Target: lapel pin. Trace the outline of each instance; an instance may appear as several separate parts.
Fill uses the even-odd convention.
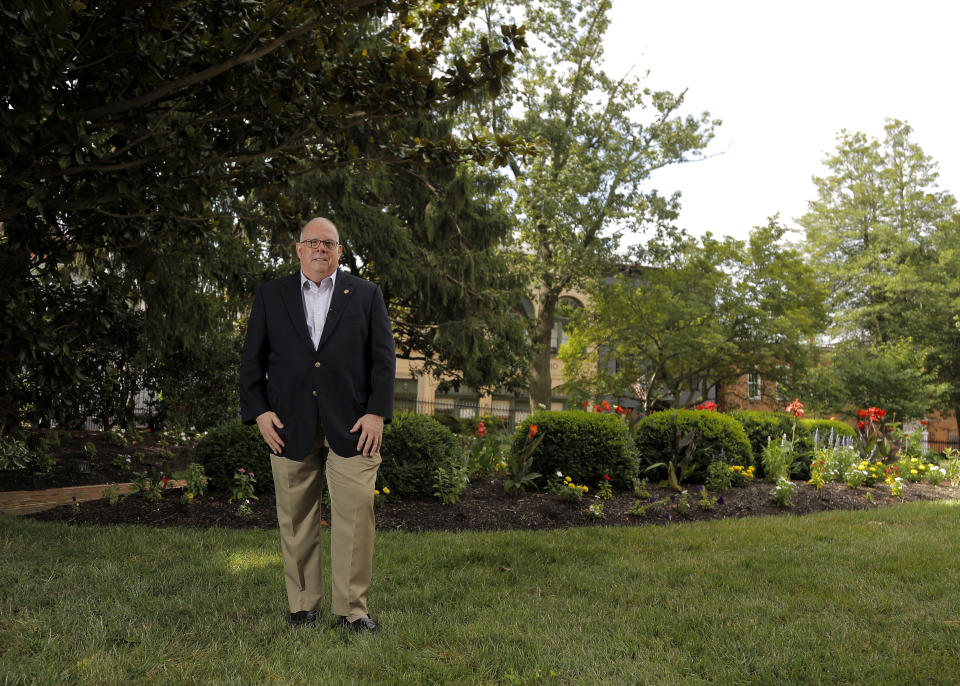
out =
[[[348,294],[350,292],[349,289],[344,289],[343,293],[346,294]]]

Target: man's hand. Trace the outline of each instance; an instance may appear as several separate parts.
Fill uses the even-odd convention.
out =
[[[383,417],[371,414],[365,414],[359,418],[351,430],[351,434],[361,430],[360,437],[357,446],[357,452],[365,456],[369,456],[378,453],[381,447],[384,421]]]
[[[270,449],[274,454],[279,455],[285,445],[276,431],[277,428],[282,429],[284,426],[274,411],[268,411],[263,413],[256,418],[257,425],[264,440]]]

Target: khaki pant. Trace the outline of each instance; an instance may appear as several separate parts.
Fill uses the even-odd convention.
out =
[[[306,460],[299,462],[272,454],[271,462],[274,479],[287,595],[291,613],[303,610],[318,610],[323,601],[323,575],[321,537],[321,504],[323,492],[322,457],[326,452],[326,479],[331,501],[331,611],[352,621],[367,615],[367,595],[371,582],[375,531],[374,493],[377,471],[382,459],[379,455],[342,457],[330,450],[319,430],[317,440]]]

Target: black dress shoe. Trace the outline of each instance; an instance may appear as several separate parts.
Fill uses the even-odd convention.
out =
[[[318,611],[314,610],[315,611],[300,611],[289,614],[288,625],[295,627],[311,627],[315,626],[318,616]]]
[[[380,631],[378,626],[368,615],[352,621],[348,621],[346,617],[340,616],[336,622],[335,626],[345,627],[354,633],[362,633],[367,632],[374,633]]]

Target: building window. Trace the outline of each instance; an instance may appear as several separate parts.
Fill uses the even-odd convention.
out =
[[[750,373],[747,378],[748,394],[748,400],[760,400],[762,396],[762,387],[760,375],[755,373]]]
[[[479,412],[479,403],[480,397],[478,393],[467,387],[463,386],[456,390],[451,389],[445,393],[436,393],[435,398],[435,414],[449,414],[461,418],[474,418]]]
[[[572,308],[579,309],[583,307],[582,303],[576,299],[568,296],[564,296],[560,298],[558,311],[556,315],[551,333],[550,344],[550,349],[552,354],[556,354],[559,349],[570,337],[564,330],[565,325],[569,318],[566,313]]]
[[[417,387],[418,383],[416,379],[398,378],[395,381],[395,393],[394,397],[395,411],[418,411],[417,398]]]

